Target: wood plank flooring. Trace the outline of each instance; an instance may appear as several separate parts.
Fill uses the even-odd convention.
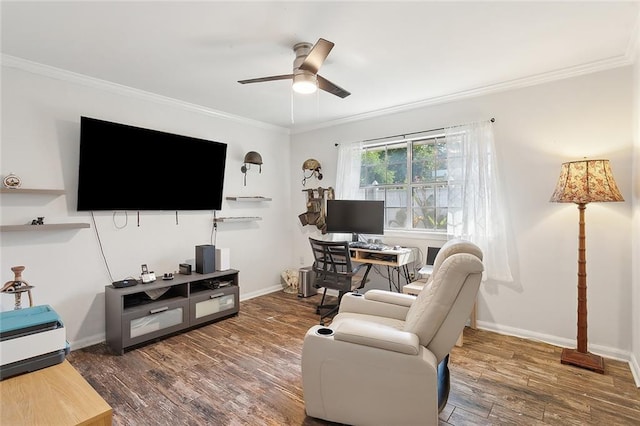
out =
[[[321,296],[300,299],[295,295],[278,292],[241,302],[240,315],[131,350],[122,356],[113,355],[104,344],[73,351],[67,358],[114,409],[114,425],[328,425],[332,424],[305,416],[300,366],[303,337],[308,328],[318,323],[315,307]],[[452,383],[448,404],[440,414],[440,425],[640,425],[640,390],[636,387],[627,363],[606,359],[604,375],[560,364],[560,347],[468,328],[464,332],[464,346],[452,349],[450,364]]]

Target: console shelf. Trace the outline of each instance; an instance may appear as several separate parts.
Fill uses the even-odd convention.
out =
[[[208,323],[217,321],[239,313],[239,298],[238,271],[231,269],[205,274],[196,273],[188,275],[178,274],[171,280],[158,280],[151,283],[116,289],[113,285],[106,285],[105,291],[106,343],[116,353],[122,355],[127,349]]]

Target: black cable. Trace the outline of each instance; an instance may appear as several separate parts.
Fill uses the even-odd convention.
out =
[[[210,239],[210,243],[215,246],[217,239],[217,225],[216,212],[217,211],[213,210],[213,218],[212,222],[213,222]]]
[[[124,212],[125,218],[125,222],[123,226],[120,226],[116,225],[115,220],[115,218],[117,213],[115,210],[112,215],[112,220],[116,229],[124,229],[128,224],[128,214],[125,210]]]
[[[91,218],[93,223],[94,231],[95,234],[98,242],[101,254],[106,268],[111,282],[115,281],[114,280],[107,261],[102,244],[99,234],[93,211],[91,211]]]

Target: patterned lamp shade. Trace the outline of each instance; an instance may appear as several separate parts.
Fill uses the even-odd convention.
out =
[[[591,202],[607,202],[624,201],[613,177],[610,166],[609,160],[583,160],[579,161],[567,162],[562,164],[561,172],[554,192],[550,200],[553,202],[571,202],[579,204],[585,204]]]

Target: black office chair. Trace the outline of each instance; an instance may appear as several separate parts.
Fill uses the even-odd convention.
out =
[[[342,296],[347,292],[351,292],[364,287],[366,283],[367,277],[372,265],[363,263],[355,267],[352,266],[348,242],[341,242],[325,241],[309,238],[314,257],[313,269],[315,276],[314,284],[316,288],[324,287],[322,299],[315,312],[320,314],[320,324],[324,325],[325,318],[335,315],[337,313]],[[325,304],[325,298],[328,289],[338,290],[339,294],[337,303]],[[364,274],[360,275],[356,275],[362,268],[366,268]]]

